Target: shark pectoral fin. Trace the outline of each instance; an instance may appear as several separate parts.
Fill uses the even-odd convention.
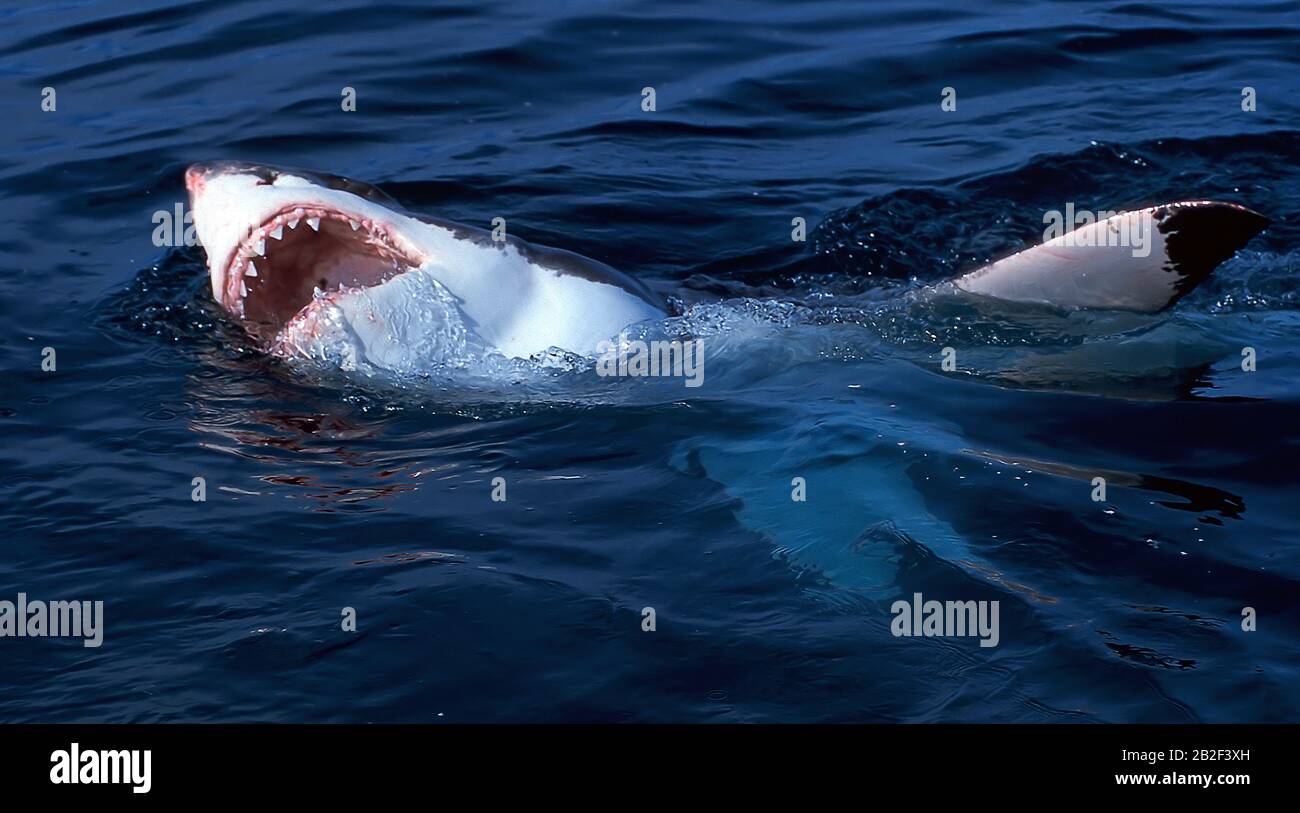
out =
[[[808,435],[797,433],[760,439],[706,442],[688,453],[702,475],[721,485],[736,502],[734,513],[743,527],[770,540],[774,555],[811,583],[849,592],[867,600],[888,601],[900,596],[898,581],[901,564],[924,554],[952,564],[972,557],[963,539],[947,522],[932,513],[908,475],[908,460],[883,449],[845,457],[828,448],[811,450]]]
[[[1039,303],[1064,308],[1091,308],[1154,312],[1167,308],[1207,278],[1211,272],[1270,224],[1266,217],[1237,204],[1208,201],[1188,201],[1126,212],[1089,224],[957,278],[953,284],[964,292],[1017,302]]]
[[[774,470],[771,461],[781,453],[779,449],[750,450],[733,446],[724,449],[708,447],[699,450],[697,460],[708,478],[722,485],[730,496],[737,500],[736,517],[745,528],[767,538],[773,547],[773,556],[783,561],[811,584],[826,583],[840,589],[851,589],[870,599],[884,601],[897,595],[898,551],[869,530],[885,518],[867,509],[861,493],[849,496],[842,492],[850,486],[869,487],[836,471],[806,472],[819,490],[827,481],[839,494],[819,493],[812,505],[791,500],[791,472]],[[836,507],[832,511],[818,505],[823,502]]]

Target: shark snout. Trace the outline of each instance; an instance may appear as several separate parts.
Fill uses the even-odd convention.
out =
[[[185,174],[185,184],[191,194],[203,191],[204,187],[214,179],[225,176],[244,176],[249,183],[270,184],[282,173],[278,170],[267,166],[240,161],[221,160],[195,163],[188,167]]]
[[[190,166],[185,173],[185,185],[187,190],[191,196],[191,199],[202,192],[206,177],[206,171],[203,165],[196,164]]]

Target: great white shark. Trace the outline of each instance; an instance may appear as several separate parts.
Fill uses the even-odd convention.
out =
[[[489,231],[408,212],[377,187],[335,175],[235,162],[193,164],[185,174],[195,228],[206,253],[212,293],[216,301],[272,352],[293,356],[320,334],[343,330],[372,355],[394,345],[392,326],[415,296],[437,291],[455,309],[482,345],[508,358],[529,359],[556,347],[586,356],[630,326],[670,315],[662,296],[610,266],[568,251],[533,245],[512,236],[497,241]],[[792,564],[867,599],[885,600],[895,592],[897,570],[916,544],[977,578],[1009,585],[1004,576],[981,571],[961,535],[931,511],[912,482],[912,460],[872,425],[832,412],[821,416],[813,397],[810,414],[793,414],[760,432],[687,441],[670,453],[674,466],[722,484],[737,501],[736,516],[746,527],[770,539],[775,550]],[[968,297],[982,309],[1023,311],[1025,303],[1061,309],[1156,313],[1172,306],[1268,224],[1266,217],[1234,203],[1193,199],[1116,214],[918,292],[922,298]],[[793,477],[807,481],[809,507],[793,511],[790,492]],[[1140,251],[1113,236],[1145,233]],[[844,456],[844,443],[870,452]],[[930,425],[917,435],[941,431]]]
[[[510,235],[497,240],[489,231],[409,212],[375,186],[336,175],[224,160],[191,165],[185,175],[195,229],[206,253],[212,293],[217,302],[274,352],[291,354],[324,328],[342,323],[362,341],[382,342],[389,313],[398,311],[416,282],[435,286],[452,301],[478,342],[504,356],[527,359],[555,348],[587,356],[629,326],[669,315],[665,299],[635,279],[600,262],[569,251],[531,244]],[[1067,309],[1106,309],[1154,313],[1170,307],[1270,222],[1265,217],[1239,204],[1196,199],[1121,213],[1054,238],[929,289],[999,301],[1042,304]],[[1150,232],[1141,252],[1113,237],[1141,232]]]

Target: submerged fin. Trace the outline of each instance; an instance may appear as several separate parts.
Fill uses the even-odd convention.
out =
[[[775,555],[797,572],[801,581],[847,591],[867,600],[888,602],[904,594],[897,580],[904,561],[921,549],[961,570],[973,558],[964,540],[947,522],[932,512],[909,475],[910,457],[896,446],[868,441],[857,427],[838,426],[834,421],[820,421],[761,438],[714,440],[691,446],[683,452],[702,475],[719,484],[736,500],[734,511],[742,526],[769,539]],[[870,450],[846,456],[841,447],[848,437],[872,444]],[[814,496],[806,502],[792,499],[793,479],[799,477]]]

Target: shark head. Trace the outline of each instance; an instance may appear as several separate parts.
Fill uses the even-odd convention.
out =
[[[426,263],[429,257],[416,238],[415,220],[399,211],[396,203],[376,187],[339,176],[236,162],[214,162],[191,165],[186,172],[186,183],[197,236],[205,249],[213,297],[226,310],[242,320],[250,334],[268,342],[287,329],[309,327],[323,300],[339,300],[383,285]]]

